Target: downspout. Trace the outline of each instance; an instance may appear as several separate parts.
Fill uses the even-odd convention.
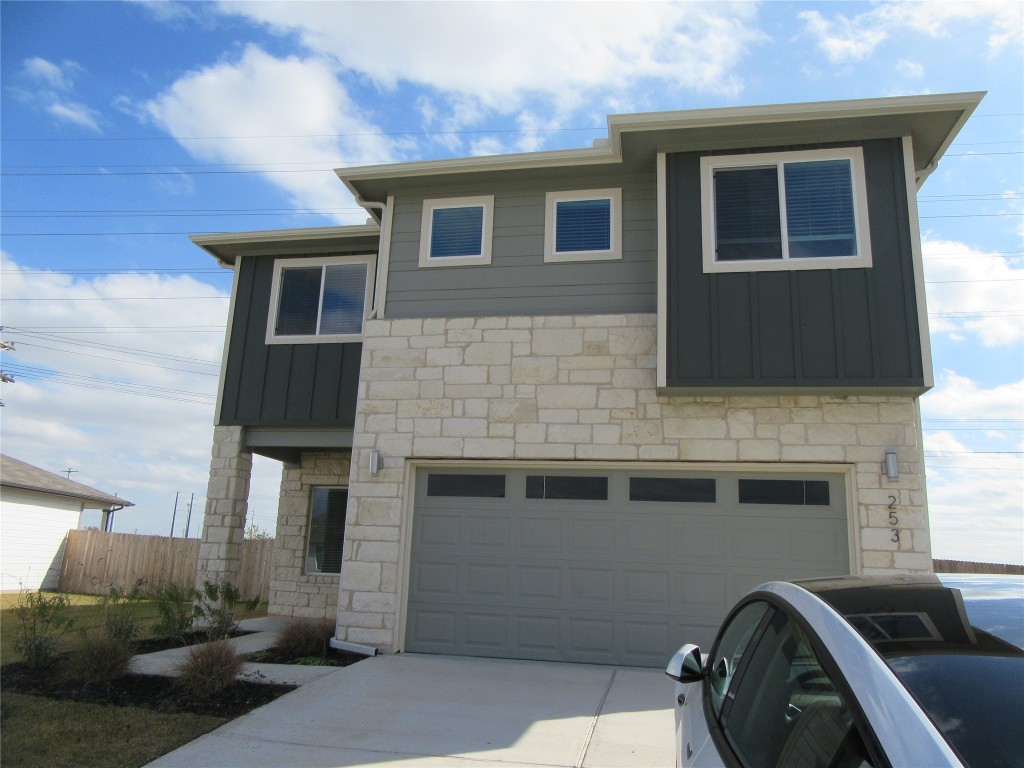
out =
[[[373,299],[368,319],[377,319],[378,311],[380,293],[380,286],[382,281],[381,272],[382,261],[381,252],[384,246],[383,241],[380,241],[378,245],[378,252],[377,267],[374,284]],[[375,209],[379,210],[378,223],[380,225],[382,236],[386,229],[385,223],[389,213],[387,205],[384,203],[366,201],[357,196],[355,200],[357,204],[366,209]]]

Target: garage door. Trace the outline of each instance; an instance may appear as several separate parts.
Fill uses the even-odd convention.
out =
[[[728,609],[748,589],[770,579],[849,574],[848,531],[841,476],[790,476],[726,473],[607,472],[527,469],[467,471],[436,468],[417,472],[405,650],[417,652],[660,667],[680,644],[692,641],[707,649]]]

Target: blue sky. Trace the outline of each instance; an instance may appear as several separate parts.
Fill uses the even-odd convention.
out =
[[[137,505],[118,514],[114,530],[169,534],[176,491],[182,494],[174,533],[184,529],[183,507],[195,493],[191,535],[201,523],[230,276],[188,240],[188,233],[361,223],[365,218],[330,169],[346,165],[585,146],[606,134],[606,114],[979,90],[989,94],[919,193],[936,387],[921,400],[935,556],[1024,563],[1024,40],[1024,5],[1018,2],[892,3],[82,3],[4,2],[0,4],[2,129],[2,339],[16,345],[1,361],[16,383],[3,386],[0,432],[3,452],[130,499]],[[273,529],[280,465],[257,460],[250,500],[252,518],[263,529]]]

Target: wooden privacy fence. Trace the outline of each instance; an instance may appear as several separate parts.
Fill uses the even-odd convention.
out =
[[[933,568],[936,573],[1014,574],[1024,574],[1024,565],[986,563],[943,559],[933,559]]]
[[[70,530],[65,548],[58,587],[62,591],[83,594],[106,595],[113,586],[126,591],[137,585],[145,587],[171,582],[185,588],[195,586],[200,541],[196,539],[113,533],[94,530]],[[237,585],[243,600],[259,597],[262,602],[268,600],[274,539],[244,540],[241,553],[241,570]]]

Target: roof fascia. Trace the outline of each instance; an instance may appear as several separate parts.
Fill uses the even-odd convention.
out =
[[[608,116],[608,140],[588,148],[516,154],[459,158],[343,168],[336,169],[335,173],[359,201],[363,197],[357,182],[383,179],[428,177],[459,173],[562,167],[622,162],[622,133],[673,130],[684,132],[690,129],[749,125],[753,128],[760,125],[801,122],[826,119],[838,121],[856,118],[881,118],[899,115],[924,115],[928,113],[961,110],[960,118],[924,167],[919,168],[919,184],[931,171],[983,97],[986,92],[965,92],[961,93],[799,103],[612,115]]]
[[[379,235],[379,227],[375,225],[355,225],[351,226],[339,226],[248,231],[229,233],[196,234],[188,236],[191,241],[214,257],[224,268],[232,268],[238,251],[247,246],[284,245],[295,242],[321,242],[326,244],[332,241],[343,241],[350,238]]]

